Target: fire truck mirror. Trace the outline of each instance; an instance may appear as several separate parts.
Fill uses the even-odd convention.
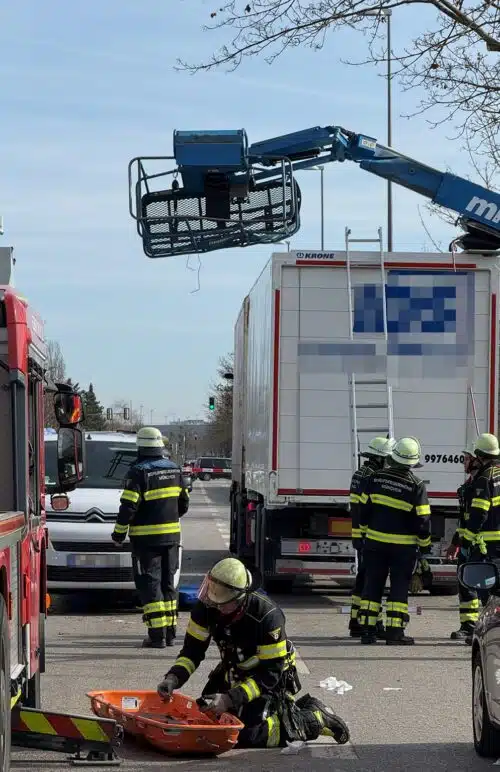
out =
[[[84,457],[83,434],[81,430],[73,427],[61,427],[58,432],[57,454],[58,458],[58,473],[59,491],[62,492],[72,490],[84,479]]]
[[[69,505],[69,500],[68,496],[64,493],[58,493],[52,495],[50,500],[51,508],[55,511],[64,511],[68,509]]]
[[[58,392],[54,398],[54,408],[56,419],[61,427],[73,427],[80,423],[84,418],[82,397],[78,394],[72,393]]]

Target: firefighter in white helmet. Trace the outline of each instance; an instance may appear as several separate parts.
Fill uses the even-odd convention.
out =
[[[173,643],[176,634],[177,614],[177,594],[174,582],[179,563],[180,525],[179,518],[188,511],[189,494],[185,487],[181,470],[177,465],[165,457],[165,447],[161,432],[156,427],[143,427],[138,432],[136,438],[138,457],[129,469],[120,501],[120,508],[112,536],[114,543],[121,544],[129,533],[132,551],[135,584],[143,606],[143,616],[148,634],[142,643],[143,647],[162,648]]]
[[[474,490],[474,479],[481,465],[479,459],[475,456],[474,443],[470,443],[462,452],[464,457],[464,470],[466,477],[465,482],[456,490],[459,504],[459,523],[446,554],[447,559],[457,559],[457,568],[467,560],[464,553],[460,548],[462,535],[467,527],[469,519],[469,512]],[[460,624],[459,629],[452,632],[450,636],[452,640],[465,640],[470,636],[479,616],[479,600],[476,592],[459,583],[459,618]]]
[[[189,620],[182,650],[158,688],[159,694],[168,700],[173,691],[182,687],[203,661],[212,638],[219,649],[221,661],[211,673],[198,703],[203,710],[219,716],[227,712],[237,715],[246,726],[239,734],[238,747],[282,747],[294,740],[315,740],[321,735],[332,736],[340,745],[349,741],[349,731],[345,722],[320,700],[307,694],[298,700],[293,698],[302,688],[295,665],[295,649],[286,634],[284,613],[266,594],[256,588],[256,581],[243,563],[235,558],[229,557],[217,562],[205,577]]]
[[[395,444],[395,440],[391,438],[374,437],[369,443],[366,451],[359,454],[367,460],[354,474],[351,480],[350,491],[350,506],[352,525],[352,543],[357,552],[358,562],[358,567],[351,600],[351,609],[349,625],[350,637],[360,637],[364,628],[359,624],[358,617],[365,577],[365,573],[363,561],[363,551],[364,539],[360,527],[360,511],[364,495],[364,491],[369,478],[374,472],[383,468],[385,461]],[[381,613],[377,626],[377,636],[383,638],[385,634]]]
[[[474,452],[478,462],[478,468],[471,484],[470,503],[467,522],[461,536],[461,550],[463,557],[467,560],[479,560],[485,558],[496,560],[500,558],[500,449],[497,437],[489,432],[479,435],[474,445]],[[484,603],[489,596],[489,592],[478,592],[480,599]],[[470,642],[470,637],[465,640]]]
[[[364,560],[366,573],[360,612],[360,622],[365,626],[361,639],[363,643],[370,644],[377,642],[376,625],[380,613],[383,593],[388,576],[390,576],[390,589],[386,609],[386,645],[414,644],[414,639],[405,635],[404,630],[409,621],[408,606],[408,592],[419,549],[427,549],[430,545],[430,508],[424,482],[414,475],[412,470],[420,465],[421,450],[419,441],[413,437],[404,437],[396,442],[387,461],[387,467],[370,475],[361,504],[360,528],[365,537]]]

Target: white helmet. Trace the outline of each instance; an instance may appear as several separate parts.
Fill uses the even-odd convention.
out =
[[[498,440],[496,436],[489,433],[484,433],[479,435],[474,444],[474,453],[478,452],[482,455],[493,456],[500,456],[500,449]]]
[[[231,615],[241,606],[247,596],[252,584],[252,575],[240,560],[230,557],[218,561],[207,574],[201,586],[198,596],[199,600],[208,606],[216,608],[225,615]]]
[[[398,440],[395,444],[390,454],[392,460],[404,466],[413,467],[420,464],[421,450],[420,442],[414,437],[405,437]]]
[[[467,445],[462,451],[462,453],[471,456],[475,456],[475,442],[471,442],[467,444]]]
[[[395,442],[395,440],[377,436],[370,441],[366,451],[359,454],[363,457],[377,457],[384,458],[389,455]]]
[[[143,427],[137,432],[136,441],[137,447],[145,449],[150,448],[164,448],[164,443],[161,431],[154,427]]]

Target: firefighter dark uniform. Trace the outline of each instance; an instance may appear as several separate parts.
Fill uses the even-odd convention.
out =
[[[214,710],[218,716],[227,711],[237,715],[245,725],[239,736],[238,747],[281,747],[294,740],[313,740],[322,735],[332,736],[340,743],[348,742],[349,732],[346,724],[319,700],[307,695],[298,700],[293,699],[301,687],[295,665],[295,654],[293,644],[286,636],[285,617],[281,609],[264,593],[251,589],[252,579],[244,565],[234,558],[226,558],[215,565],[202,586],[198,600],[191,613],[182,649],[173,665],[158,688],[159,693],[166,698],[185,684],[204,659],[211,640],[215,641],[220,653],[221,661],[210,674],[202,693],[206,710]],[[217,606],[206,605],[210,601],[203,589],[216,577],[226,577],[218,580],[229,594],[238,586],[237,602],[222,613],[223,602]],[[242,591],[243,581],[247,588]]]
[[[145,427],[137,433],[138,459],[129,469],[121,499],[121,505],[112,537],[115,542],[123,542],[128,531],[131,541],[135,583],[143,608],[143,617],[149,634],[142,646],[160,648],[172,644],[175,637],[177,620],[177,593],[174,585],[175,574],[179,567],[180,517],[187,512],[189,504],[189,494],[183,486],[182,472],[178,466],[164,456],[164,445],[161,432],[154,428]]]
[[[474,479],[478,469],[478,461],[470,450],[465,450],[466,470],[469,474],[468,478],[457,490],[457,495],[459,506],[459,522],[457,530],[452,539],[450,550],[454,547],[457,560],[457,569],[467,560],[461,548],[462,537],[468,525],[470,514],[470,508],[474,492]],[[459,583],[459,615],[460,625],[459,629],[451,633],[451,640],[464,640],[471,634],[479,615],[479,601],[477,593]]]
[[[430,511],[425,484],[413,474],[410,467],[418,465],[420,458],[420,445],[415,438],[403,438],[397,442],[391,453],[388,468],[375,473],[369,479],[362,500],[360,527],[365,537],[364,558],[366,575],[361,604],[360,620],[365,629],[361,639],[363,643],[376,643],[376,625],[381,608],[383,592],[388,576],[390,576],[390,590],[386,607],[386,643],[390,645],[415,643],[413,639],[404,635],[404,630],[409,621],[408,606],[408,592],[419,549],[430,547]]]
[[[380,470],[384,464],[384,460],[388,455],[394,444],[394,440],[381,437],[374,437],[370,442],[366,452],[359,455],[367,458],[364,464],[354,474],[351,480],[350,491],[350,508],[352,528],[352,544],[357,553],[357,571],[353,591],[351,597],[351,604],[349,630],[351,637],[360,637],[364,628],[359,624],[358,617],[365,577],[363,558],[363,551],[364,539],[360,527],[360,512],[362,497],[369,477],[376,471]],[[377,634],[383,637],[385,633],[381,613],[377,625]]]
[[[500,556],[500,452],[497,438],[490,434],[482,434],[477,439],[474,448],[480,465],[470,485],[470,505],[466,525],[461,536],[462,548],[465,552],[465,558],[471,560],[480,560],[486,558],[497,560]],[[478,592],[479,596],[483,603],[488,599],[489,592]]]

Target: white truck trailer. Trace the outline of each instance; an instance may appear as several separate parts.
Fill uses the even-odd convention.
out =
[[[298,579],[307,582],[328,580],[338,587],[351,587],[356,570],[349,510],[349,479],[359,463],[359,455],[373,435],[417,436],[422,444],[423,468],[417,472],[426,482],[432,513],[432,548],[428,556],[433,575],[432,593],[456,593],[456,565],[444,555],[457,524],[458,508],[456,489],[464,481],[463,450],[480,432],[497,432],[498,378],[497,310],[499,278],[495,257],[472,254],[391,253],[385,256],[382,251],[351,252],[347,231],[345,252],[275,252],[243,302],[235,327],[234,405],[231,504],[231,549],[238,557],[261,568],[268,588],[271,583],[286,591]]]

